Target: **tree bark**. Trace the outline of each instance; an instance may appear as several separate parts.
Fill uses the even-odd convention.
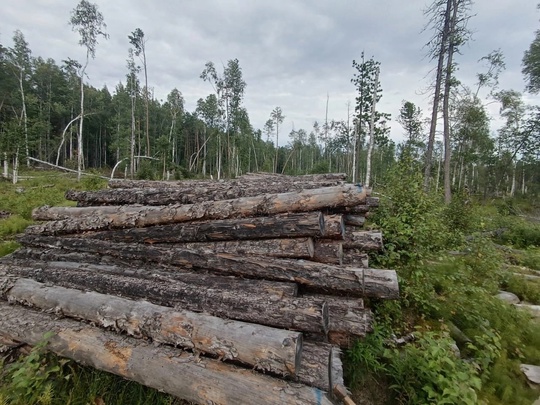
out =
[[[340,265],[343,263],[343,246],[342,241],[325,239],[315,241],[314,254],[311,260],[322,263]]]
[[[186,311],[178,311],[144,301],[136,301],[93,292],[87,292],[55,286],[47,286],[33,280],[15,277],[0,273],[1,297],[9,302],[36,308],[48,312],[88,321],[95,325],[126,333],[137,338],[150,339],[155,342],[186,348],[217,356],[222,360],[236,360],[261,370],[284,375],[295,375],[299,370],[302,347],[302,334],[259,325],[236,321],[226,320],[213,316]]]
[[[328,329],[328,309],[325,301],[320,299],[265,296],[248,294],[240,287],[232,289],[206,289],[178,281],[172,283],[114,275],[70,269],[36,268],[5,264],[0,264],[0,270],[26,278],[30,278],[43,283],[50,283],[67,288],[85,289],[109,295],[117,295],[135,299],[144,299],[157,305],[172,307],[178,310],[187,310],[197,312],[205,312],[214,316],[292,330],[326,334]]]
[[[343,218],[343,215],[337,214],[331,214],[327,215],[324,215],[324,230],[322,238],[327,239],[337,239],[342,240],[345,235],[345,226]]]
[[[346,229],[346,235],[343,244],[343,249],[360,249],[364,251],[379,251],[383,249],[383,244],[382,233],[377,231],[360,231],[353,229]]]
[[[156,266],[149,267],[139,266],[135,267],[132,263],[122,263],[111,258],[106,258],[85,253],[73,252],[63,253],[57,249],[36,252],[26,248],[18,251],[11,255],[7,263],[25,267],[39,268],[53,271],[76,270],[107,275],[117,275],[136,278],[165,283],[175,283],[179,281],[183,283],[208,289],[225,290],[242,290],[245,294],[258,295],[269,300],[278,300],[284,297],[296,297],[298,292],[297,284],[289,282],[282,282],[239,278],[232,276],[222,276],[197,272],[180,271],[176,268]],[[33,259],[29,266],[29,259]]]
[[[329,392],[335,381],[342,381],[342,376],[343,372],[340,357],[340,350],[327,343],[319,342],[305,342],[303,347],[302,360],[298,375],[298,381],[309,386],[312,386],[323,390]]]
[[[350,226],[363,227],[365,223],[365,216],[363,215],[357,215],[347,214],[343,216],[343,218],[344,224]]]
[[[42,341],[45,333],[52,332],[46,347],[57,354],[104,371],[110,372],[139,383],[196,403],[208,403],[232,405],[245,403],[281,405],[287,403],[332,405],[330,401],[323,392],[318,389],[290,383],[214,360],[203,358],[181,350],[164,346],[156,347],[141,340],[125,337],[68,319],[57,319],[52,315],[41,313],[0,302],[0,333],[12,339],[34,345]]]
[[[134,188],[139,189],[145,188],[156,189],[164,188],[169,189],[173,188],[184,189],[193,191],[196,188],[200,188],[205,189],[211,192],[226,192],[233,189],[233,196],[236,190],[240,190],[242,186],[248,188],[256,187],[257,184],[267,186],[281,191],[275,192],[284,192],[286,188],[294,187],[295,190],[314,188],[327,187],[342,185],[345,179],[345,175],[341,174],[329,174],[297,176],[289,176],[287,175],[259,173],[260,174],[247,174],[233,180],[223,180],[219,181],[209,180],[191,180],[169,181],[129,180],[111,180],[109,183],[109,188],[116,189],[130,189]],[[258,194],[260,194],[260,188]]]
[[[150,246],[119,243],[113,244],[97,240],[73,238],[58,238],[43,236],[25,235],[18,240],[25,246],[30,246],[46,248],[53,248],[90,253],[96,253],[144,263],[161,263],[178,266],[185,269],[204,269],[219,273],[251,278],[259,278],[268,280],[296,282],[313,291],[331,292],[335,294],[345,293],[360,296],[370,288],[365,284],[371,281],[365,278],[362,269],[355,271],[334,266],[306,261],[279,259],[267,259],[260,257],[245,257],[233,254],[196,251],[177,248],[158,248]],[[374,272],[382,272],[386,274],[387,270],[370,270]]]
[[[274,239],[278,238],[319,237],[326,233],[331,235],[331,230],[325,230],[324,217],[319,211],[310,213],[284,214],[268,217],[240,218],[210,221],[196,221],[185,223],[153,226],[142,228],[130,228],[80,234],[81,237],[119,242],[154,243],[180,243],[238,240]]]
[[[201,242],[174,244],[170,247],[199,251],[210,251],[216,253],[228,253],[240,255],[257,256],[298,259],[311,259],[314,254],[314,244],[312,238],[296,238],[292,239],[274,239],[233,241],[213,242]],[[158,245],[161,247],[166,247],[171,245]]]
[[[344,250],[343,261],[342,265],[364,268],[369,268],[369,259],[368,254],[360,249],[351,248],[353,249],[348,249]]]
[[[33,216],[34,220],[57,221],[32,228],[38,232],[75,232],[123,227],[140,227],[205,219],[223,219],[235,217],[262,216],[290,212],[316,211],[326,207],[351,206],[362,204],[365,200],[368,190],[360,186],[346,185],[344,186],[331,187],[278,194],[268,194],[231,200],[217,201],[183,205],[172,205],[160,207],[130,205],[117,207],[45,207],[34,209]]]

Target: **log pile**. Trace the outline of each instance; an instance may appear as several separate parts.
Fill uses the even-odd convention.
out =
[[[345,391],[339,351],[371,331],[371,311],[364,306],[364,298],[398,299],[397,276],[393,270],[369,269],[367,252],[382,249],[382,233],[362,229],[366,215],[379,203],[363,186],[347,184],[342,174],[313,175],[296,177],[270,174],[249,174],[230,181],[186,181],[168,182],[113,180],[108,189],[99,191],[69,191],[65,197],[77,202],[77,207],[40,207],[33,212],[34,220],[45,221],[29,227],[19,240],[23,247],[0,261],[0,337],[35,345],[46,332],[53,331],[47,347],[56,353],[139,382],[196,403],[235,404],[337,404]]]

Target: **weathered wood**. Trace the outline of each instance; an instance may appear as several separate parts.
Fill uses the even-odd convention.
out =
[[[314,254],[311,260],[322,263],[341,265],[343,261],[343,249],[342,242],[338,240],[321,239],[316,241],[315,240],[314,250]]]
[[[237,240],[272,239],[279,238],[314,237],[322,237],[324,230],[324,216],[319,212],[310,212],[308,213],[282,214],[274,216],[249,218],[240,218],[210,221],[196,221],[185,223],[151,226],[143,228],[132,228],[93,232],[88,232],[78,236],[118,242],[155,243],[180,243]]]
[[[111,244],[101,240],[70,238],[57,238],[48,236],[30,235],[24,235],[18,239],[25,246],[33,246],[47,248],[56,248],[91,253],[97,253],[134,261],[162,263],[179,266],[185,269],[204,269],[219,273],[252,278],[259,278],[278,281],[291,281],[296,282],[311,290],[337,294],[342,293],[361,296],[365,293],[378,294],[381,281],[376,273],[380,272],[383,280],[391,270],[369,270],[375,277],[375,286],[369,286],[364,283],[370,283],[372,278],[366,277],[362,269],[354,270],[308,261],[281,259],[275,259],[260,257],[247,257],[226,253],[219,253],[196,251],[178,248],[162,248],[146,245],[138,245],[119,243]],[[388,284],[387,289],[395,288],[394,297],[398,293],[397,284]],[[387,295],[388,291],[382,289],[383,294]],[[368,295],[374,297],[379,295]]]
[[[140,264],[117,263],[113,260],[108,259],[102,260],[102,256],[76,252],[64,252],[57,249],[52,249],[45,252],[41,251],[37,254],[26,248],[19,251],[6,263],[25,267],[29,266],[34,268],[64,270],[78,270],[97,273],[125,276],[171,283],[178,281],[195,286],[203,287],[207,289],[228,290],[233,291],[237,289],[247,294],[257,295],[271,299],[279,299],[283,297],[297,297],[298,287],[296,283],[239,278],[232,276],[221,276],[213,274],[205,274],[201,272],[190,272],[159,266],[146,267]]]
[[[33,218],[37,220],[56,221],[32,227],[31,231],[35,233],[48,232],[78,232],[82,231],[129,227],[140,227],[170,223],[174,223],[205,219],[223,219],[235,217],[260,216],[290,212],[316,211],[329,206],[350,206],[357,205],[363,202],[367,196],[369,190],[360,186],[344,185],[286,193],[261,195],[254,197],[245,197],[231,200],[211,201],[195,204],[160,206],[140,206],[136,205],[91,207],[43,207],[33,210]]]
[[[296,404],[331,405],[330,401],[320,389],[290,383],[211,359],[206,359],[181,350],[164,346],[155,346],[138,339],[122,336],[68,319],[57,319],[51,315],[0,302],[0,333],[13,339],[33,345],[41,342],[45,333],[52,332],[48,340],[47,349],[61,356],[70,358],[95,368],[116,374],[139,383],[196,403],[205,404],[209,403],[226,405],[247,404],[275,405]]]
[[[293,238],[289,239],[276,239],[254,240],[231,241],[213,242],[205,242],[183,243],[171,245],[165,245],[176,247],[183,249],[211,251],[217,253],[230,253],[240,255],[263,256],[282,258],[303,259],[311,259],[314,254],[314,244],[312,238]],[[159,246],[164,247],[161,243]]]
[[[324,230],[322,238],[329,239],[337,239],[342,240],[345,235],[345,226],[343,218],[343,215],[339,214],[333,214],[329,215],[325,214],[324,217]]]
[[[365,217],[366,216],[362,215],[345,214],[344,216],[343,214],[343,220],[345,224],[345,225],[352,226],[363,227],[365,223]]]
[[[65,195],[66,199],[78,202],[79,207],[110,205],[138,204],[155,206],[173,204],[189,204],[213,201],[233,199],[243,197],[252,197],[260,195],[262,189],[266,194],[273,193],[281,193],[341,185],[343,182],[339,180],[293,180],[279,181],[273,178],[265,178],[258,180],[252,179],[245,181],[209,182],[194,181],[188,182],[175,182],[167,187],[167,183],[158,183],[156,188],[117,188],[94,191],[88,191],[68,190]]]
[[[299,370],[302,345],[302,334],[250,323],[222,319],[214,316],[186,311],[177,311],[145,301],[136,301],[93,292],[87,292],[55,286],[48,286],[33,280],[15,277],[0,273],[0,296],[11,303],[16,303],[78,319],[89,321],[98,326],[124,332],[138,338],[148,338],[157,343],[162,343],[194,350],[217,356],[223,360],[236,360],[261,370],[284,375],[295,375]]]
[[[309,342],[305,341],[303,346],[303,350],[301,364],[298,374],[298,381],[304,384],[322,389],[327,392],[332,389],[333,381],[343,381],[343,373],[341,363],[339,356],[340,350],[330,344],[322,342]]]
[[[369,255],[360,249],[346,249],[344,251],[342,264],[346,266],[365,268],[369,267]]]
[[[372,332],[373,317],[372,312],[368,309],[364,308],[364,304],[362,299],[339,297],[316,294],[310,294],[304,296],[318,299],[325,300],[328,306],[329,320],[329,329],[327,338],[329,342],[342,348],[351,348],[356,339],[365,337],[367,333]],[[319,335],[319,339],[324,338]]]
[[[135,299],[144,299],[157,305],[198,312],[206,312],[210,315],[280,328],[326,334],[328,329],[328,309],[325,301],[312,298],[296,298],[247,294],[241,287],[237,289],[206,289],[177,281],[173,283],[135,278],[80,270],[60,268],[36,268],[5,263],[0,263],[0,270],[26,278],[30,278],[43,283],[51,283],[63,287],[89,290],[110,295],[117,295]]]
[[[383,249],[383,242],[382,233],[378,231],[360,231],[353,229],[346,228],[345,238],[343,242],[343,249],[360,249],[364,251],[377,251]]]
[[[238,179],[228,180],[191,180],[169,181],[131,180],[113,180],[109,181],[109,188],[117,189],[118,188],[124,189],[129,188],[188,188],[192,190],[195,188],[225,188],[234,185],[238,185],[261,184],[261,182],[268,184],[276,183],[277,184],[285,184],[316,183],[320,187],[339,185],[345,180],[346,175],[341,173],[334,173],[298,176],[292,176],[267,173],[249,173],[239,177]],[[261,190],[259,188],[259,195]]]

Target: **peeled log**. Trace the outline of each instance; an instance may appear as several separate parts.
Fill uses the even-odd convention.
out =
[[[46,348],[63,357],[67,357],[100,370],[107,371],[186,400],[202,404],[210,403],[227,405],[248,404],[274,405],[295,404],[332,405],[325,393],[316,388],[301,386],[236,367],[215,360],[207,359],[173,348],[162,346],[158,347],[140,340],[122,336],[68,319],[56,319],[51,315],[0,302],[0,334],[31,345],[35,345],[41,342],[45,333],[52,332]]]
[[[186,311],[177,311],[145,301],[136,301],[93,292],[83,292],[79,290],[55,286],[47,286],[33,280],[4,275],[0,273],[0,295],[11,303],[16,303],[73,318],[82,319],[102,327],[124,332],[138,338],[148,338],[157,343],[163,343],[190,349],[218,356],[223,360],[236,360],[261,370],[284,375],[294,375],[298,372],[302,347],[302,334],[255,324],[221,319],[213,316]]]
[[[65,253],[56,249],[35,252],[28,248],[13,253],[13,259],[6,263],[25,267],[29,266],[35,268],[59,270],[80,270],[89,272],[140,278],[142,279],[173,283],[177,281],[184,283],[209,289],[228,290],[240,289],[245,293],[279,299],[283,297],[297,297],[298,286],[294,283],[240,278],[232,276],[222,276],[197,272],[181,272],[178,268],[156,267],[149,267],[124,263],[118,264],[111,260],[104,259],[100,256],[76,252],[69,252]]]
[[[143,228],[135,228],[119,229],[97,232],[88,232],[78,236],[82,237],[109,240],[116,242],[157,243],[180,243],[237,240],[272,239],[279,238],[314,237],[321,237],[325,231],[324,216],[319,212],[311,212],[309,213],[283,214],[267,217],[243,218],[208,221],[196,221],[185,223],[151,226]]]
[[[314,252],[314,244],[312,238],[292,238],[290,239],[277,239],[255,240],[232,241],[183,243],[171,245],[170,246],[184,249],[200,251],[199,250],[209,251],[217,253],[230,253],[240,255],[265,256],[281,258],[304,259],[312,259]],[[166,245],[159,244],[164,248]]]
[[[128,227],[140,227],[205,219],[223,219],[235,217],[262,216],[290,212],[316,211],[329,206],[351,206],[363,203],[369,191],[361,186],[349,185],[330,187],[279,194],[265,194],[254,197],[245,197],[231,200],[211,201],[195,204],[160,206],[139,206],[135,205],[92,207],[43,207],[33,210],[33,216],[34,220],[56,221],[32,227],[31,232],[36,233],[46,232],[50,233],[61,232],[65,233]]]
[[[343,219],[343,215],[339,214],[334,214],[330,215],[324,215],[324,230],[322,238],[329,239],[337,239],[342,240],[345,235],[345,224]]]
[[[345,238],[343,242],[343,249],[359,249],[363,251],[378,251],[383,249],[383,240],[382,233],[378,231],[361,231],[346,229]]]
[[[188,188],[192,190],[196,188],[208,188],[210,189],[225,188],[236,185],[262,184],[261,181],[270,184],[290,184],[313,183],[318,184],[318,187],[328,186],[332,186],[340,184],[345,180],[346,175],[342,173],[335,173],[295,176],[282,175],[269,173],[248,173],[233,180],[222,180],[218,181],[212,180],[192,180],[170,181],[129,180],[113,180],[109,181],[109,188],[115,189],[138,188]],[[259,188],[259,195],[261,188]]]
[[[315,242],[314,249],[314,254],[311,260],[322,263],[341,265],[343,261],[343,249],[342,242],[338,240],[320,239]]]
[[[51,283],[62,287],[90,290],[109,295],[117,295],[135,299],[144,299],[157,305],[198,312],[206,312],[214,316],[299,331],[306,331],[326,334],[328,329],[328,309],[325,301],[312,298],[300,298],[282,297],[248,294],[240,287],[236,289],[206,289],[177,281],[173,283],[150,280],[71,269],[53,268],[34,268],[5,263],[0,263],[0,271],[26,278],[30,278],[43,283]]]
[[[366,285],[371,283],[371,278],[365,276],[364,271],[360,269],[356,270],[344,269],[340,267],[301,260],[269,259],[262,257],[247,257],[226,253],[218,253],[198,251],[176,248],[161,248],[145,245],[138,245],[119,243],[113,244],[98,240],[71,238],[58,238],[46,236],[23,235],[18,241],[25,246],[34,246],[46,248],[55,248],[90,253],[97,253],[134,261],[160,263],[178,266],[188,269],[204,269],[223,274],[228,274],[251,278],[259,278],[268,280],[296,282],[311,290],[323,292],[342,293],[360,296],[367,292],[371,294],[378,294],[380,279],[376,278],[376,283],[372,286]],[[392,270],[369,270],[375,275],[380,272],[385,275]],[[386,288],[395,288],[394,296],[398,294],[397,285],[393,283]],[[388,291],[384,290],[385,296]],[[379,295],[368,295],[374,297]]]

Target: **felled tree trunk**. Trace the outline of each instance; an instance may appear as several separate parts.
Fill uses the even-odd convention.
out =
[[[333,214],[329,215],[324,215],[324,232],[322,237],[326,239],[337,239],[342,240],[345,235],[345,225],[343,219],[343,215],[337,214]]]
[[[197,272],[181,271],[177,269],[144,266],[144,264],[117,263],[100,256],[76,252],[64,252],[58,249],[37,252],[33,252],[27,248],[14,253],[11,260],[6,263],[19,266],[55,270],[78,270],[88,272],[139,278],[152,281],[171,283],[178,281],[195,286],[203,287],[207,289],[230,290],[241,289],[244,293],[267,297],[267,299],[279,299],[283,297],[297,297],[298,288],[296,283],[238,278],[233,276],[222,276]]]
[[[343,261],[343,249],[342,242],[338,240],[320,239],[315,242],[314,249],[314,254],[312,260],[317,262],[330,264],[341,265]]]
[[[63,356],[104,371],[110,372],[142,384],[193,402],[233,405],[245,403],[281,405],[287,403],[332,405],[326,395],[317,388],[295,385],[248,370],[232,366],[215,360],[207,359],[177,349],[164,346],[155,346],[140,340],[122,336],[68,319],[57,319],[52,315],[2,303],[0,303],[0,333],[5,336],[32,345],[40,343],[46,333],[52,332],[47,341],[47,349]]]
[[[359,249],[363,251],[378,251],[383,249],[383,242],[382,233],[377,231],[362,231],[352,230],[346,229],[346,233],[345,238],[343,242],[343,249]]]
[[[235,217],[260,216],[289,212],[315,211],[330,206],[351,206],[360,204],[366,199],[368,190],[359,186],[345,185],[344,186],[330,187],[279,194],[266,194],[253,197],[246,197],[232,200],[212,201],[195,204],[160,206],[139,206],[135,205],[121,206],[85,207],[45,207],[34,209],[33,216],[34,220],[56,221],[30,228],[34,233],[49,232],[62,232],[66,233],[114,228],[138,227],[205,219],[223,219]]]
[[[328,309],[325,301],[311,298],[298,298],[254,295],[245,293],[242,287],[234,289],[205,289],[178,281],[173,283],[141,279],[123,276],[69,269],[37,268],[17,266],[4,263],[0,265],[0,270],[26,278],[30,278],[43,283],[50,283],[67,288],[86,289],[109,295],[118,295],[135,299],[145,299],[157,305],[198,312],[206,312],[211,315],[220,317],[299,331],[308,331],[326,334],[328,329]]]
[[[177,311],[145,301],[135,301],[94,292],[83,292],[79,290],[55,286],[48,286],[32,280],[10,276],[4,273],[0,275],[0,296],[12,303],[16,303],[78,319],[82,319],[102,327],[124,332],[131,336],[150,339],[155,342],[178,346],[218,356],[221,360],[236,360],[261,370],[284,375],[295,375],[299,370],[302,347],[302,334],[250,323],[227,320],[208,315],[186,311]]]
[[[343,220],[345,224],[346,225],[359,227],[363,227],[365,222],[365,216],[361,215],[357,215],[347,214],[343,216]]]
[[[369,255],[360,249],[346,249],[344,251],[342,264],[346,266],[365,268],[369,267]]]
[[[243,240],[239,241],[207,242],[183,243],[171,245],[179,248],[199,251],[202,250],[218,253],[230,253],[239,255],[264,256],[280,258],[303,259],[312,259],[314,252],[314,244],[312,238],[292,238],[290,239]]]
[[[328,392],[330,391],[335,383],[339,381],[343,382],[343,375],[342,365],[340,359],[340,350],[332,345],[322,342],[304,342],[303,349],[302,360],[298,375],[298,381],[307,385],[316,387]]]
[[[287,214],[267,217],[242,218],[208,221],[197,221],[185,223],[151,226],[143,228],[130,228],[80,234],[80,237],[92,238],[117,242],[156,243],[180,243],[237,240],[245,240],[308,237],[320,237],[324,234],[331,234],[331,230],[326,230],[323,215],[319,212]]]
[[[328,306],[329,320],[329,329],[327,337],[329,342],[342,348],[350,348],[356,339],[365,337],[367,333],[372,331],[373,316],[371,310],[364,308],[363,299],[330,296],[315,294],[306,295],[306,297],[321,299],[326,301]],[[322,335],[314,335],[312,334],[308,336],[315,340],[323,340],[326,338]]]
[[[127,180],[111,180],[108,187],[113,189],[140,188],[187,188],[191,189],[198,188],[216,189],[220,188],[224,189],[236,185],[248,185],[252,184],[261,186],[262,184],[269,185],[279,184],[283,185],[294,184],[315,184],[319,187],[335,186],[341,184],[346,178],[346,174],[334,173],[298,176],[278,175],[267,173],[249,173],[234,180],[217,181],[209,180],[192,180],[170,181]],[[259,188],[258,194],[265,189]],[[305,186],[302,188],[310,188]]]
[[[306,288],[316,291],[351,294],[361,297],[364,293],[377,294],[368,296],[377,297],[383,279],[387,279],[387,275],[393,273],[395,279],[395,272],[390,270],[372,270],[368,273],[360,269],[356,271],[313,262],[282,259],[268,259],[261,257],[246,257],[225,253],[217,253],[176,248],[161,248],[145,245],[137,245],[118,243],[114,244],[92,239],[60,238],[32,235],[24,235],[19,240],[24,246],[34,246],[46,248],[56,248],[91,253],[97,253],[134,261],[162,263],[179,266],[183,268],[205,269],[220,273],[252,278],[257,278],[280,281],[293,281],[301,284]],[[395,295],[398,290],[397,284],[392,281],[383,288],[385,296],[387,289],[395,289]]]

